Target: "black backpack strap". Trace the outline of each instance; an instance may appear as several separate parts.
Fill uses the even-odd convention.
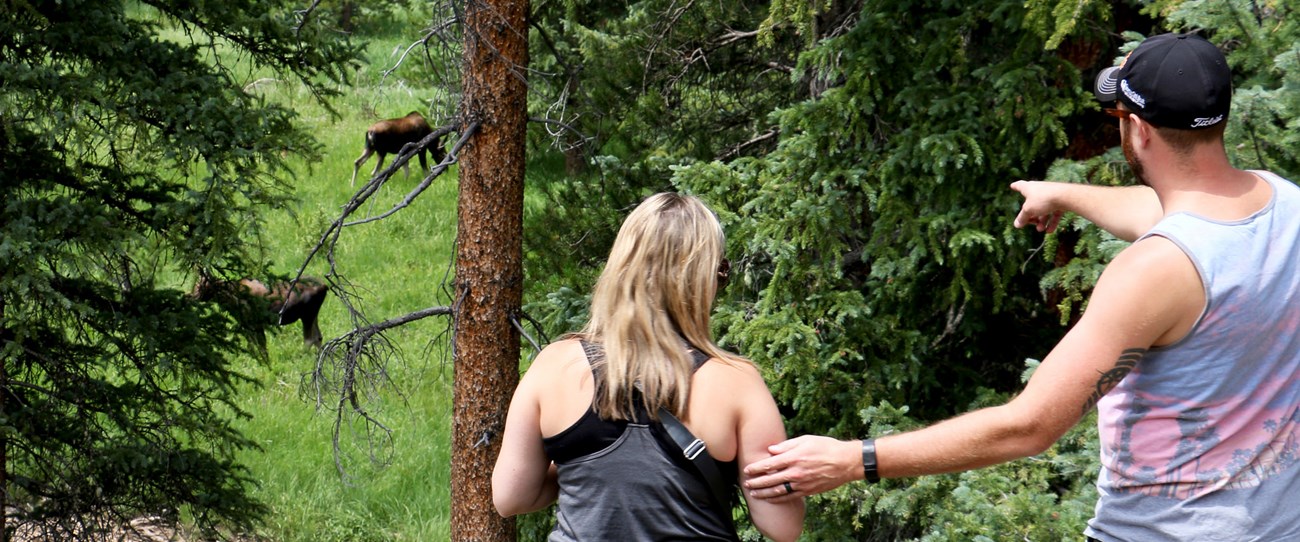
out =
[[[729,510],[732,505],[729,488],[718,469],[716,461],[707,452],[705,443],[693,434],[670,412],[664,408],[660,408],[658,414],[663,426],[683,455],[706,481],[716,504],[723,510]]]
[[[725,481],[718,467],[718,463],[707,451],[705,443],[686,428],[678,418],[665,408],[661,407],[658,412],[661,425],[674,446],[668,446],[673,453],[681,453],[676,459],[684,459],[706,482],[715,503],[724,514],[727,521],[731,522],[730,511],[733,505],[732,492],[733,487]],[[603,359],[604,353],[600,346],[583,340],[581,343],[585,353],[591,361]],[[695,370],[704,364],[709,358],[697,349],[691,349]]]

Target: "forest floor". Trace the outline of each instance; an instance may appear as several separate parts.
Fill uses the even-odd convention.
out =
[[[107,542],[199,542],[206,539],[199,537],[192,537],[163,518],[155,516],[135,518],[128,523],[116,525],[101,534],[91,535],[92,526],[84,524],[57,524],[53,522],[40,523],[28,521],[18,521],[8,526],[13,529],[12,542],[33,542],[55,540],[101,540]],[[237,537],[228,535],[223,540],[230,542],[256,542],[251,538]],[[11,518],[11,522],[17,521]]]

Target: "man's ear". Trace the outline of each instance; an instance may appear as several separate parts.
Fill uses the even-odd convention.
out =
[[[1132,144],[1135,149],[1140,148],[1145,149],[1150,143],[1151,138],[1154,137],[1155,130],[1153,126],[1134,114],[1128,116],[1126,120],[1129,125],[1129,133],[1126,135],[1132,138]]]

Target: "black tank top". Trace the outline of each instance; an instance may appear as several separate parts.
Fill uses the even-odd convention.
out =
[[[714,504],[708,484],[682,460],[676,460],[681,454],[663,428],[638,405],[635,418],[630,421],[602,420],[592,407],[575,423],[556,435],[543,439],[544,451],[557,465],[560,489],[556,526],[548,539],[555,542],[583,540],[706,540],[733,541],[738,539],[730,519],[731,509],[721,510]],[[598,387],[602,385],[601,368],[593,362],[604,354],[598,346],[583,341],[583,346]],[[730,486],[736,483],[737,461],[718,462],[719,469]],[[709,359],[696,351],[695,370]]]

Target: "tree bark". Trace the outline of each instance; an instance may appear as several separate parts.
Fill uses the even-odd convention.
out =
[[[455,295],[453,430],[451,478],[452,494],[451,536],[456,541],[499,541],[516,539],[515,520],[499,517],[492,504],[490,479],[509,402],[518,380],[520,337],[511,321],[519,316],[522,300],[522,234],[526,108],[527,22],[528,1],[494,0],[469,0],[465,6],[464,88],[461,116],[466,127],[480,121],[479,130],[460,154],[459,198]]]
[[[339,28],[345,32],[352,32],[354,28],[352,23],[352,19],[355,12],[356,2],[349,0],[342,2],[339,12]]]

